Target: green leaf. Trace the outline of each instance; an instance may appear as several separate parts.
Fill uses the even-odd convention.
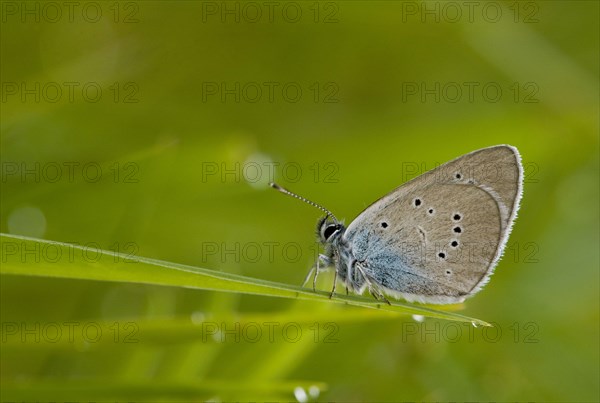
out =
[[[294,299],[322,301],[328,303],[340,303],[401,313],[464,322],[470,322],[475,326],[490,326],[487,322],[451,312],[446,312],[419,305],[395,302],[389,305],[373,299],[359,296],[335,294],[331,299],[328,292],[320,291],[314,292],[310,289],[292,285],[283,284],[169,262],[69,244],[0,233],[2,260],[0,274],[21,275],[118,282],[150,284],[259,295]]]

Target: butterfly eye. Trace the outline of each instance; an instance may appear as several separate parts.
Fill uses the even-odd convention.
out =
[[[331,225],[326,228],[325,229],[323,235],[326,240],[330,238],[337,230],[338,229],[336,225]]]

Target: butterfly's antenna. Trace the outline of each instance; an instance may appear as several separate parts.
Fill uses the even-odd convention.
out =
[[[284,188],[273,182],[272,181],[269,185],[273,188],[283,193],[296,198],[313,206],[323,211],[335,221],[338,222],[337,218],[330,211],[318,204],[309,200],[290,191]]]

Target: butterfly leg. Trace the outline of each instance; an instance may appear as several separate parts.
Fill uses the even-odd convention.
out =
[[[331,260],[328,256],[321,254],[320,254],[318,259],[317,262],[317,272],[314,277],[313,280],[313,291],[316,291],[316,288],[317,276],[319,272],[320,268],[319,263],[321,262],[323,263],[325,267],[327,267],[331,264]]]
[[[369,287],[370,292],[375,299],[382,301],[389,305],[391,305],[390,301],[381,293],[378,289]]]
[[[387,299],[373,281],[372,277],[366,274],[361,264],[357,262],[356,267],[365,280],[369,289],[369,291],[374,298],[378,300],[382,301],[390,305],[391,305],[390,301]]]
[[[321,263],[325,268],[331,265],[332,261],[330,257],[324,254],[320,254],[317,260],[308,273],[302,285],[304,287],[308,282],[311,276],[314,272],[313,281],[313,291],[316,291],[316,284],[317,278],[321,270]],[[336,266],[335,270],[335,274],[334,278],[333,287],[329,297],[331,299],[335,293],[338,275],[338,270]],[[348,294],[348,289],[346,285],[346,291]]]
[[[336,266],[335,271],[334,279],[333,283],[333,287],[329,297],[331,299],[335,293],[337,281],[338,275],[338,271]]]
[[[318,271],[318,263],[314,264],[316,265],[313,265],[307,274],[302,284],[302,287],[305,287],[309,281],[312,275],[314,274],[314,278],[316,279]],[[313,292],[315,289],[314,283],[317,281],[315,279],[313,282]],[[316,268],[316,273],[315,271]]]
[[[313,291],[316,291],[316,286],[317,278],[320,272],[320,264],[323,263],[323,266],[326,267],[330,265],[330,260],[328,256],[320,254],[317,260],[308,273],[304,280],[302,284],[303,288],[307,284],[311,276],[313,276]],[[314,272],[314,277],[313,275]]]

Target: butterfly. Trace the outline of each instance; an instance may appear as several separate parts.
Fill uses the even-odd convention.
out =
[[[474,151],[454,159],[405,183],[373,203],[358,215],[347,227],[327,209],[272,182],[275,189],[313,205],[327,214],[319,220],[317,227],[318,239],[325,249],[309,273],[306,282],[314,272],[313,285],[315,290],[317,276],[324,267],[332,266],[336,269],[333,287],[330,296],[334,295],[338,278],[345,284],[346,289],[362,295],[366,288],[375,298],[389,303],[386,296],[424,303],[439,304],[459,303],[478,292],[488,281],[502,254],[519,208],[523,184],[523,170],[518,149],[508,145],[499,145]]]

